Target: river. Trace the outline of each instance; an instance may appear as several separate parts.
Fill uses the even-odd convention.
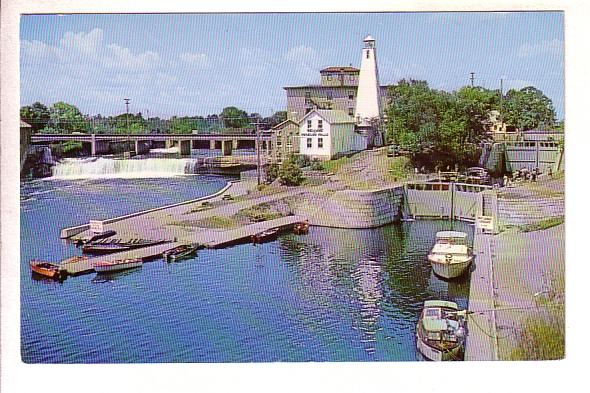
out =
[[[426,255],[438,230],[449,229],[449,223],[440,221],[414,221],[368,230],[348,230],[312,227],[306,236],[284,234],[276,241],[256,246],[248,244],[217,250],[202,250],[192,259],[168,264],[161,260],[146,263],[142,268],[107,276],[92,274],[69,278],[61,283],[33,277],[28,268],[28,259],[41,258],[55,261],[79,253],[75,247],[59,239],[60,228],[87,222],[90,218],[106,218],[210,194],[223,187],[229,178],[216,176],[168,174],[168,177],[52,179],[21,182],[21,351],[25,363],[103,363],[333,361],[410,361],[419,359],[415,349],[414,328],[424,300],[443,297],[466,307],[469,285],[467,280],[449,284],[433,276]],[[454,229],[472,233],[471,226],[455,222]]]

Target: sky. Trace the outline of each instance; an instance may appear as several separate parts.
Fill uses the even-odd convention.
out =
[[[381,85],[394,84],[402,78],[425,79],[432,88],[453,91],[470,84],[470,72],[474,73],[475,85],[498,90],[502,78],[504,90],[534,85],[552,100],[559,120],[564,118],[564,20],[562,12],[493,12],[471,13],[414,12],[410,13],[190,14],[102,14],[22,15],[20,22],[21,105],[29,105],[37,100],[48,106],[59,101],[70,102],[86,114],[116,115],[125,112],[124,98],[130,98],[130,112],[162,117],[214,114],[229,106],[236,106],[250,113],[259,113],[265,116],[286,108],[286,94],[282,87],[319,83],[319,71],[327,66],[350,65],[360,67],[363,38],[369,33],[376,39],[377,57]]]

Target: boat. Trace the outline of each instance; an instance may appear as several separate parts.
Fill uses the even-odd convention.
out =
[[[279,229],[277,228],[273,228],[256,234],[251,236],[251,239],[252,243],[256,244],[275,239],[278,235]]]
[[[470,248],[466,244],[467,238],[467,234],[463,232],[453,231],[441,231],[436,234],[436,242],[432,249],[428,255],[428,260],[431,264],[434,272],[437,276],[447,279],[455,278],[460,276],[467,270],[474,258]]]
[[[192,256],[197,251],[198,245],[196,244],[184,244],[174,248],[163,253],[163,257],[165,261],[173,261],[178,260]]]
[[[63,279],[67,274],[65,270],[61,268],[61,266],[56,264],[44,261],[38,260],[32,260],[28,263],[30,264],[31,271],[35,274],[54,279]]]
[[[97,255],[113,253],[138,248],[151,246],[163,243],[164,241],[160,240],[156,241],[145,241],[137,239],[133,239],[132,241],[119,243],[111,242],[107,243],[97,242],[86,244],[82,247],[82,252],[89,254],[97,254]]]
[[[98,273],[106,273],[141,267],[143,263],[143,258],[134,258],[132,259],[124,259],[112,261],[100,261],[93,264],[94,270]]]
[[[309,231],[309,223],[305,222],[299,222],[294,225],[293,230],[294,233],[299,235],[300,234],[307,234]]]
[[[418,351],[428,360],[438,361],[461,360],[463,355],[466,333],[466,317],[467,311],[463,310],[459,310],[458,305],[454,302],[442,300],[429,300],[424,302],[424,306],[420,316],[416,329],[416,343]]]

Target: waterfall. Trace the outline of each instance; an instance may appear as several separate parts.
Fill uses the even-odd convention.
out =
[[[196,159],[155,158],[139,159],[123,159],[101,158],[67,159],[63,159],[54,166],[52,179],[73,179],[96,178],[138,178],[161,177],[169,177],[195,173],[197,163]]]

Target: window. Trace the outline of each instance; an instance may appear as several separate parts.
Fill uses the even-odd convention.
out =
[[[352,90],[348,92],[348,99],[350,100],[354,100],[354,90],[353,92]]]
[[[306,91],[305,94],[305,103],[306,105],[310,105],[311,103],[311,93],[308,91]]]
[[[369,59],[370,57],[370,52],[368,49],[366,52],[366,58]]]
[[[319,130],[323,129],[323,120],[318,120],[318,129],[321,129]]]
[[[332,100],[333,98],[333,92],[330,90],[331,91],[327,91],[327,98],[328,100]]]
[[[312,148],[312,138],[307,138],[307,148]]]
[[[318,138],[318,148],[323,148],[323,138]]]
[[[354,116],[354,107],[353,109],[352,107],[348,109],[348,112],[349,116]]]
[[[312,120],[307,120],[307,128],[310,129],[312,128]]]
[[[327,80],[330,81],[332,80],[332,75],[330,74],[327,75]]]

